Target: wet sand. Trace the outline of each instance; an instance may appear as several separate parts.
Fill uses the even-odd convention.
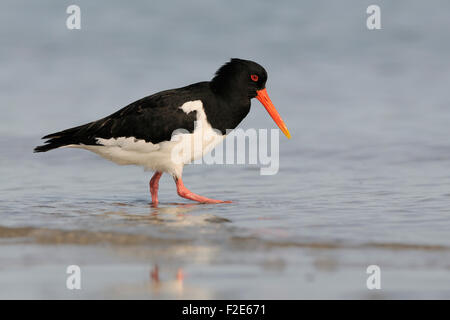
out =
[[[221,240],[211,239],[198,244],[194,239],[157,238],[149,236],[111,232],[72,231],[40,228],[10,228],[0,227],[0,280],[1,285],[0,298],[79,299],[245,299],[253,298],[266,299],[306,299],[321,298],[340,299],[449,298],[450,294],[447,280],[450,280],[449,266],[441,262],[450,260],[450,248],[445,246],[411,245],[391,243],[369,243],[358,245],[338,243],[316,242],[272,241],[249,237],[223,236]],[[382,267],[382,290],[367,290],[366,285],[366,267],[375,262]],[[66,268],[73,263],[81,267],[81,290],[67,290],[66,285]],[[218,224],[222,231],[227,228],[222,221],[215,221],[208,218],[207,224]],[[185,220],[199,220],[194,216],[183,216],[180,220],[184,224],[196,224]]]

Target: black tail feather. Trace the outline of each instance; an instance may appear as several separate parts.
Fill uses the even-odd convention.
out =
[[[44,152],[64,146],[72,144],[77,144],[75,136],[83,126],[72,128],[44,136],[42,139],[48,139],[43,146],[41,145],[34,148],[34,153],[40,152]]]
[[[35,152],[33,153],[44,152],[57,148],[64,146],[64,144],[58,144],[49,142],[45,144],[35,147],[33,151]]]

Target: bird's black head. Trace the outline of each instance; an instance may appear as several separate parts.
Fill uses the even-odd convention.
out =
[[[257,91],[264,89],[268,77],[265,69],[260,65],[253,61],[234,58],[222,66],[216,73],[211,82],[211,86],[215,93],[226,95],[233,95],[241,98],[245,96],[251,99],[257,96]]]
[[[244,116],[247,114],[250,107],[250,99],[257,98],[263,105],[269,114],[286,136],[290,138],[290,134],[284,122],[279,114],[276,110],[268,95],[266,90],[267,72],[261,65],[249,60],[235,59],[231,59],[231,61],[222,66],[216,73],[215,77],[211,80],[211,87],[212,91],[226,101],[235,108],[242,109],[246,109]]]

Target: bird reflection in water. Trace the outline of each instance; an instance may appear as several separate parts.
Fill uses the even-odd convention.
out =
[[[160,276],[160,272],[159,268],[157,264],[155,264],[152,270],[151,268],[149,275],[150,275],[150,281],[152,290],[157,294],[161,292],[170,292],[174,293],[179,296],[183,295],[183,282],[185,277],[182,267],[178,268],[178,269],[174,277],[166,280],[161,280]]]

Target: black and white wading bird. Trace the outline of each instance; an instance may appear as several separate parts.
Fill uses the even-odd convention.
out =
[[[102,119],[44,136],[45,144],[35,148],[34,152],[45,152],[53,149],[66,147],[86,149],[118,164],[125,165],[138,165],[155,172],[149,183],[153,205],[158,203],[158,190],[159,180],[163,172],[171,174],[175,180],[178,196],[203,203],[215,203],[230,202],[206,198],[191,192],[184,185],[182,179],[183,166],[207,153],[226,137],[227,129],[235,129],[250,111],[251,99],[256,97],[263,105],[284,134],[290,139],[290,133],[271,101],[266,90],[267,72],[263,67],[252,61],[232,58],[231,61],[222,66],[211,81],[200,82],[181,88],[164,91],[145,97]],[[195,141],[200,141],[201,147],[192,152],[191,148]],[[176,160],[173,155],[176,148],[180,149],[182,156]],[[183,133],[173,134],[181,129]]]

